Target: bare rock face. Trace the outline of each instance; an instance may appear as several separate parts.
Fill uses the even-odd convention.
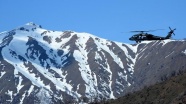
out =
[[[166,80],[172,76],[174,76],[186,70],[186,59],[185,50],[186,48],[185,41],[174,41],[164,40],[163,42],[159,41],[155,42],[151,42],[147,44],[139,44],[140,49],[138,49],[136,63],[135,62],[134,72],[133,77],[134,75],[134,84],[129,88],[133,91],[141,89],[145,86],[149,86],[158,83],[156,82],[161,82]]]
[[[87,33],[79,33],[71,31],[59,32],[61,31],[51,31],[42,29],[41,26],[33,23],[29,23],[21,27],[8,32],[0,33],[0,79],[1,83],[0,88],[0,103],[15,103],[13,104],[22,103],[62,103],[89,102],[97,100],[116,98],[130,92],[139,90],[145,86],[148,86],[167,79],[171,76],[185,70],[186,46],[184,41],[167,40],[163,41],[159,41],[143,42],[139,44],[132,45],[106,40]]]

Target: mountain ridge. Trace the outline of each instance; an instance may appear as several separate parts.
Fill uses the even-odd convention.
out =
[[[70,31],[66,31],[62,32],[43,29],[41,25],[37,25],[33,23],[27,23],[26,25],[18,27],[18,28],[8,32],[4,32],[0,34],[0,47],[1,57],[0,80],[2,81],[6,80],[9,82],[4,82],[0,88],[1,91],[0,96],[2,96],[1,101],[7,101],[10,103],[23,103],[27,102],[34,103],[44,103],[45,101],[48,103],[65,103],[70,101],[73,102],[90,102],[96,97],[98,100],[116,98],[144,87],[155,83],[162,79],[160,74],[153,82],[149,82],[148,78],[152,78],[149,75],[159,67],[159,64],[149,60],[149,59],[157,57],[153,54],[163,54],[162,59],[169,58],[181,53],[182,57],[179,58],[184,58],[184,53],[186,48],[184,45],[184,41],[177,41],[173,40],[142,42],[142,43],[133,45],[111,41],[86,33],[81,33]],[[142,68],[151,68],[149,67],[155,68],[148,73]],[[165,46],[171,47],[174,46],[172,50],[168,48],[171,52],[166,52]],[[147,73],[145,75],[149,77],[145,78],[141,76],[141,72]],[[174,70],[167,70],[167,74]],[[151,67],[151,63],[155,63],[155,65]],[[155,52],[160,49],[159,53]],[[7,90],[3,88],[8,87]],[[178,44],[180,48],[177,48]],[[155,59],[157,62],[158,58]]]

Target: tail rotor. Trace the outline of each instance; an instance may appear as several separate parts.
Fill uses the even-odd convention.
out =
[[[169,27],[171,33],[175,35],[174,30],[175,32],[176,28],[175,29],[171,29],[171,27]]]

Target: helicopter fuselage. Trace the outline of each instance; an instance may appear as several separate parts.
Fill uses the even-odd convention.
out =
[[[142,41],[145,41],[150,40],[148,41],[155,40],[163,40],[170,39],[172,35],[173,33],[174,35],[174,30],[177,30],[175,29],[171,29],[169,26],[170,31],[169,31],[167,36],[166,37],[156,36],[151,34],[145,33],[143,32],[145,31],[132,31],[135,32],[141,32],[138,34],[136,34],[129,38],[129,40],[134,41],[136,41],[138,43]]]

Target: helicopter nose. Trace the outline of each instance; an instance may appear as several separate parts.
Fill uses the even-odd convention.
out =
[[[129,40],[133,40],[132,36],[130,39],[129,37]]]

